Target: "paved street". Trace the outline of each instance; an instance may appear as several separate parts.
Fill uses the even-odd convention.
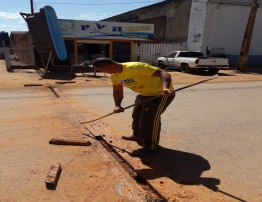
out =
[[[82,132],[76,123],[75,117],[47,87],[30,87],[29,88],[11,89],[0,89],[0,166],[0,201],[89,201],[103,201],[106,199],[109,201],[142,201],[141,197],[143,195],[134,182],[121,169],[115,161],[101,145],[94,139],[83,136]],[[56,190],[48,190],[45,185],[45,180],[51,166],[55,163],[61,163],[62,171]],[[52,145],[48,143],[51,138],[57,138],[82,140],[84,139],[90,141],[93,145],[84,147],[76,146]]]
[[[262,174],[261,170],[262,164],[262,151],[261,147],[262,139],[261,133],[262,129],[262,82],[232,82],[218,84],[212,83],[203,84],[178,92],[175,100],[166,111],[162,118],[162,132],[160,144],[166,152],[167,156],[160,158],[161,169],[172,171],[172,175],[165,176],[164,172],[154,176],[154,180],[161,177],[166,177],[193,190],[199,191],[199,186],[193,186],[199,184],[206,188],[210,191],[215,192],[228,201],[262,201]],[[84,106],[83,111],[91,111],[98,116],[110,113],[113,109],[112,87],[102,87],[88,88],[63,89],[65,97],[73,97],[80,104]],[[131,110],[129,108],[125,113],[113,115],[102,120],[107,122],[121,134],[126,134],[131,132]],[[125,88],[125,96],[123,106],[133,104],[135,94]],[[152,168],[151,162],[142,158],[142,163],[147,165]],[[177,85],[175,88],[180,87],[184,85]]]
[[[41,79],[35,70],[18,70],[13,73],[6,73],[4,63],[1,69],[0,96],[1,119],[0,136],[1,163],[0,174],[1,189],[0,200],[26,200],[30,201],[43,200],[83,201],[87,200],[100,201],[106,198],[111,201],[136,201],[147,198],[153,193],[144,190],[153,190],[148,187],[142,188],[144,179],[161,195],[169,201],[261,201],[261,150],[260,146],[261,142],[261,91],[262,81],[261,74],[236,74],[232,72],[221,72],[218,79],[178,92],[175,100],[162,117],[163,121],[159,152],[154,155],[140,158],[130,157],[129,152],[140,147],[134,142],[128,142],[121,139],[122,134],[131,134],[131,108],[120,114],[116,114],[90,124],[85,124],[86,129],[80,126],[79,119],[87,121],[112,112],[114,104],[112,97],[112,88],[108,77],[101,75],[95,78],[91,74],[79,75],[74,79],[75,83],[57,84],[56,81],[67,79],[66,75],[55,74],[49,79]],[[56,190],[46,190],[44,180],[52,163],[61,162],[63,170]],[[49,139],[56,137],[68,139],[73,138],[82,138],[92,142],[92,147],[56,146],[48,144]],[[139,177],[135,178],[132,170],[122,165],[123,160],[117,158],[96,140],[88,135],[90,130],[96,135],[101,135],[135,170]],[[204,79],[210,75],[186,74],[179,72],[170,72],[175,83],[180,83],[175,88]],[[133,104],[136,95],[125,88],[125,95],[123,106]],[[44,86],[24,87],[24,84],[41,84]],[[48,87],[53,86],[55,91],[60,97],[56,97]]]

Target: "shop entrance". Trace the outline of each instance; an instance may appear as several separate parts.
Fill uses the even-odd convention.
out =
[[[109,42],[102,42],[104,43],[98,42],[100,43],[96,42],[78,41],[77,44],[78,60],[78,64],[87,65],[91,65],[94,60],[99,57],[109,57]]]
[[[114,60],[118,62],[130,62],[131,60],[131,42],[122,42],[114,41],[113,44],[113,60]]]

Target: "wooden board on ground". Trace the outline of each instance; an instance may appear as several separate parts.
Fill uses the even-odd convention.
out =
[[[86,140],[80,139],[66,139],[56,138],[52,138],[49,142],[49,144],[62,145],[68,145],[83,146],[90,146],[91,144],[91,142]]]

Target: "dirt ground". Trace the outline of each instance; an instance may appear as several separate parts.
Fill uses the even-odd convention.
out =
[[[72,87],[76,86],[79,87],[104,86],[111,85],[110,79],[108,78],[108,74],[106,74],[99,72],[94,77],[94,73],[90,70],[90,72],[82,74],[83,73],[76,73],[74,78],[72,78],[69,70],[65,73],[58,72],[49,74],[43,79],[40,77],[36,70],[30,69],[15,69],[13,73],[6,73],[5,64],[5,60],[0,60],[1,74],[0,88],[15,88],[24,87],[24,84],[41,84],[45,86],[51,85],[54,86],[61,86],[63,85]],[[238,73],[234,70],[219,70],[219,78],[208,82],[223,82],[258,81],[262,81],[262,67],[247,67],[247,73]],[[206,78],[212,75],[207,72],[198,72],[191,74],[182,73],[178,71],[167,70],[172,76],[173,84],[182,84],[193,83]],[[73,82],[69,83],[61,84],[61,82]]]
[[[1,108],[0,150],[1,156],[0,160],[1,166],[0,172],[1,182],[0,201],[18,201],[23,200],[34,201],[38,200],[65,201],[143,201],[143,192],[108,153],[97,141],[82,135],[84,133],[101,135],[105,129],[107,134],[122,133],[111,129],[108,123],[100,122],[90,125],[87,131],[80,128],[76,123],[79,117],[75,117],[71,107],[76,104],[73,99],[67,98],[66,103],[62,100],[58,102],[47,87],[50,86],[56,88],[58,93],[64,88],[81,87],[110,86],[111,84],[107,74],[97,73],[96,78],[93,72],[83,73],[77,73],[73,79],[69,73],[65,74],[60,72],[49,73],[45,79],[41,78],[38,71],[31,69],[17,69],[12,72],[6,72],[4,60],[0,60],[0,89],[2,93]],[[211,191],[201,193],[202,187],[185,187],[167,181],[163,183],[160,179],[152,184],[158,186],[158,190],[162,191],[165,198],[171,201],[201,201],[206,200],[225,201]],[[248,69],[248,73],[239,74],[232,70],[223,70],[219,72],[219,78],[209,82],[262,81],[262,67]],[[45,190],[44,179],[51,164],[58,161],[62,162],[63,171],[56,191]],[[47,142],[53,137],[74,138],[88,138],[92,143],[91,147],[63,147],[50,146]],[[176,71],[169,71],[172,76],[173,84],[187,84],[199,81],[211,75],[207,73],[186,74]],[[147,169],[145,165],[138,161],[122,154],[134,166]],[[91,109],[90,114],[85,113],[80,115],[95,117],[95,113]],[[12,96],[11,100],[5,99],[5,95]],[[38,86],[26,87],[25,85],[40,85]],[[73,109],[81,109],[80,105]],[[127,149],[130,145],[123,145]]]

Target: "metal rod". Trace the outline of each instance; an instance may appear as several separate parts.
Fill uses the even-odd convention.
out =
[[[44,77],[46,75],[48,68],[49,63],[51,58],[52,52],[52,50],[49,55],[49,56],[46,66],[44,73]]]
[[[218,74],[212,76],[197,82],[190,84],[174,90],[172,92],[174,93],[181,90],[197,85],[205,82],[211,80],[216,79],[218,78]],[[134,104],[128,106],[123,108],[124,110],[132,107],[136,105],[136,106],[153,100],[163,96],[164,95],[157,95],[159,96],[155,96],[151,98],[150,98],[138,103]],[[80,124],[90,123],[101,119],[109,116],[115,114],[113,111],[112,113],[110,113],[96,119],[90,121],[80,122]]]
[[[33,1],[34,0],[30,0],[31,14],[32,16],[34,14]]]

